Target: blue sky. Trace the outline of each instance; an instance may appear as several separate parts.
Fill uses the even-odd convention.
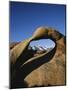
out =
[[[65,35],[65,5],[48,4],[43,4],[33,3],[17,2],[10,2],[10,42],[16,42],[21,41],[30,37],[36,29],[38,27],[42,26],[46,26],[55,28],[60,32]],[[55,44],[50,40],[39,40],[41,41],[37,41],[30,44],[33,46],[35,45],[35,44],[40,46],[47,47],[51,47]]]

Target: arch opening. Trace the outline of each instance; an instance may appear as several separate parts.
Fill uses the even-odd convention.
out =
[[[55,46],[55,45],[54,41],[53,41],[49,39],[44,39],[42,40],[32,41],[29,46],[30,47],[34,50],[38,49],[39,50],[46,50],[52,48],[56,47]]]

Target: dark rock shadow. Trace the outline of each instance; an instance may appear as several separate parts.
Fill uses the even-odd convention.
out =
[[[33,49],[28,50],[28,46],[30,45],[28,45],[21,54],[17,59],[15,64],[12,64],[10,61],[10,72],[11,74],[10,75],[11,77],[16,70],[18,71],[19,67],[23,64],[29,59],[32,57],[33,57],[33,55],[37,52],[32,50]]]
[[[14,82],[14,81],[10,83],[10,89],[23,88],[27,88],[28,86],[27,82],[24,81],[20,82],[18,81]]]

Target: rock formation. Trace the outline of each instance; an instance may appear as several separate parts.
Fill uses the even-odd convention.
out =
[[[26,87],[45,86],[63,85],[65,85],[65,70],[66,66],[65,61],[65,44],[66,46],[65,40],[65,36],[60,33],[52,28],[47,28],[42,27],[38,28],[34,33],[33,36],[22,42],[21,42],[15,46],[15,47],[10,50],[10,61],[11,59],[10,64],[11,64],[10,67],[10,88],[17,88]],[[52,49],[46,52],[44,52],[35,56],[34,55],[36,52],[37,51],[33,52],[32,50],[28,50],[29,45],[31,42],[32,41],[39,40],[41,39],[50,39],[55,42],[55,47]]]

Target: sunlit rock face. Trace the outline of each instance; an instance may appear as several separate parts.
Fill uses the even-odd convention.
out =
[[[51,40],[53,37],[57,45],[57,48],[55,53],[53,57],[49,62],[45,63],[39,67],[35,70],[30,73],[25,79],[25,80],[28,84],[29,87],[36,86],[41,86],[56,85],[65,85],[65,41],[64,43],[65,39],[63,35],[62,35],[58,32],[54,31],[49,28],[50,29],[46,29],[47,31],[46,36],[45,36],[44,32],[45,34],[45,28],[39,28],[37,32],[36,30],[35,34],[39,34],[37,35],[39,38],[40,34],[41,34],[41,35],[46,37],[47,35],[48,34],[49,39],[51,36]]]
[[[20,87],[26,87],[47,86],[61,85],[65,85],[65,73],[66,69],[65,71],[66,66],[65,61],[65,46],[66,46],[65,42],[65,38],[62,34],[51,28],[46,28],[42,27],[38,28],[34,33],[33,36],[23,42],[20,43],[14,47],[12,51],[13,55],[13,58],[12,57],[10,58],[15,59],[17,60],[12,60],[12,64],[13,65],[11,65],[13,69],[12,70],[11,68],[13,77],[12,80],[12,87],[10,88],[15,88],[19,86]],[[48,51],[49,50],[46,50],[42,53],[37,53],[37,50],[33,51],[34,50],[30,47],[28,51],[29,43],[30,45],[31,41],[39,40],[41,39],[50,39],[55,43],[55,47]],[[27,85],[23,85],[25,84],[22,82],[26,82]],[[17,84],[15,83],[18,83],[19,80],[19,84]],[[19,56],[19,57],[17,56],[18,54]],[[14,84],[16,85],[14,86],[13,86]],[[17,62],[17,66],[16,64]],[[21,86],[20,84],[21,82]]]

